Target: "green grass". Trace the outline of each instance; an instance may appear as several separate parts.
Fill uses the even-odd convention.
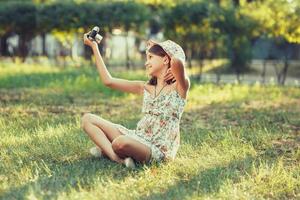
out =
[[[192,84],[187,105],[181,121],[181,146],[175,161],[149,166],[140,166],[135,170],[128,169],[106,159],[94,159],[87,151],[93,144],[80,128],[80,117],[85,112],[92,112],[116,123],[120,123],[133,129],[141,116],[142,97],[123,93],[105,88],[99,81],[95,68],[59,68],[21,64],[17,65],[0,65],[0,131],[1,135],[0,146],[0,199],[7,199],[208,199],[300,199],[300,89],[295,87],[260,86],[234,85],[230,84],[217,86],[210,84]],[[146,79],[143,73],[127,72],[113,72],[115,76],[132,79]]]

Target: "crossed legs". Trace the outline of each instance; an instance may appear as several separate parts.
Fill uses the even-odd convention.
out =
[[[124,163],[124,159],[127,157],[131,157],[136,161],[144,163],[149,161],[151,155],[151,151],[149,147],[129,137],[122,134],[115,126],[115,124],[102,118],[98,116],[93,114],[87,113],[82,118],[82,128],[96,145],[97,147],[101,149],[104,154],[112,160],[119,163]]]

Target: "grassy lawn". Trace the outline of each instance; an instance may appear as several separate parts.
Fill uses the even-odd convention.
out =
[[[93,144],[80,128],[80,116],[86,112],[92,112],[116,123],[119,123],[133,129],[141,116],[142,97],[111,90],[103,86],[98,79],[96,68],[58,68],[43,66],[21,65],[0,65],[0,199],[7,199],[208,199],[300,199],[300,88],[292,87],[232,85],[192,84],[187,105],[181,121],[181,146],[175,161],[151,166],[140,166],[135,170],[128,169],[104,158],[99,160],[89,155],[88,150]],[[128,72],[113,72],[115,76],[131,79],[146,79],[143,73]]]

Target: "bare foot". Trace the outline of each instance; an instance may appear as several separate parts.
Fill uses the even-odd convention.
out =
[[[124,159],[121,159],[119,156],[115,155],[111,160],[112,160],[120,164],[124,164],[125,160],[124,162]]]
[[[135,164],[134,160],[130,157],[128,157],[124,159],[124,163],[127,168],[133,168],[134,169],[135,168]]]
[[[95,157],[100,158],[104,156],[102,151],[99,147],[95,146],[91,148],[90,148],[89,152],[91,152],[89,153]]]

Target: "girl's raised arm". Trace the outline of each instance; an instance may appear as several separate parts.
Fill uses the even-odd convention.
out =
[[[87,38],[87,34],[84,34],[84,44],[89,46],[92,48],[93,54],[94,54],[97,68],[100,78],[104,85],[113,89],[116,89],[125,92],[133,93],[138,94],[142,94],[143,92],[145,82],[143,81],[134,81],[116,78],[112,77],[107,68],[103,60],[99,50],[98,45],[95,41],[92,41]]]
[[[186,94],[189,89],[190,85],[190,81],[187,75],[186,74],[185,68],[181,60],[175,57],[172,57],[170,63],[171,61],[171,71],[177,82],[177,89],[181,96],[185,98],[186,96]]]

